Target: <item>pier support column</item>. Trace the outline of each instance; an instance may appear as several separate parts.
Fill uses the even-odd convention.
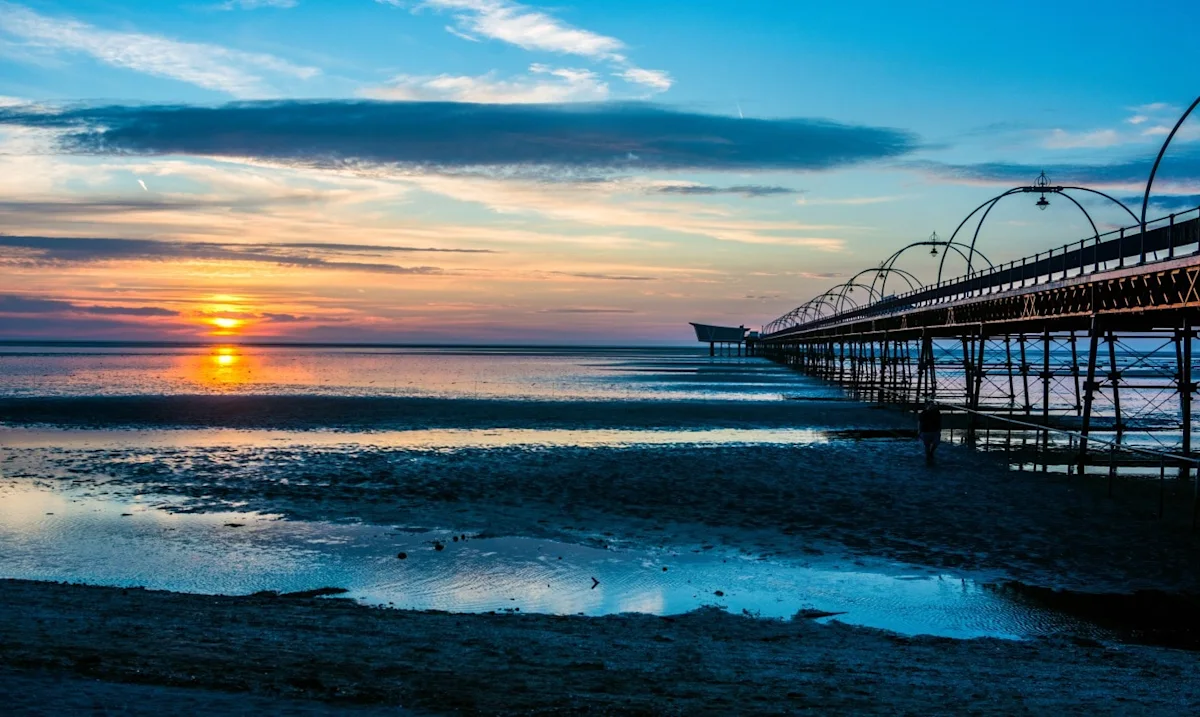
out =
[[[1071,361],[1071,373],[1073,378],[1075,402],[1075,409],[1077,416],[1081,414],[1081,408],[1080,375],[1078,363],[1077,344],[1077,338],[1076,333],[1073,329],[1070,333]]]
[[[931,399],[937,401],[937,385],[936,356],[932,337],[926,335],[925,339],[928,365],[928,392]]]
[[[1026,338],[1024,334],[1020,334],[1018,339],[1020,354],[1020,371],[1022,378],[1024,405],[1024,412],[1027,417],[1031,414],[1032,406],[1030,399],[1029,386],[1029,364],[1027,359],[1026,346]]]
[[[1043,426],[1049,426],[1049,413],[1050,389],[1052,374],[1050,368],[1050,360],[1051,338],[1049,331],[1044,329],[1043,334],[1043,363],[1041,375],[1041,379],[1043,384],[1042,407]],[[1044,448],[1048,450],[1048,441],[1049,431],[1045,430],[1042,434]]]
[[[1182,329],[1177,336],[1178,386],[1181,415],[1182,441],[1182,450],[1184,455],[1190,457],[1192,446],[1192,395],[1196,387],[1192,381],[1192,373],[1191,368],[1193,331],[1190,317],[1184,317]],[[1197,471],[1194,489],[1196,503],[1200,505],[1200,471]],[[1180,477],[1186,481],[1191,471],[1189,464],[1181,467]]]
[[[1083,474],[1086,456],[1091,417],[1095,394],[1098,389],[1096,378],[1096,368],[1100,330],[1098,316],[1092,315],[1089,331],[1089,345],[1087,375],[1084,385],[1083,408],[1080,433],[1079,472]]]
[[[1008,404],[1010,417],[1014,411],[1016,406],[1015,395],[1015,389],[1013,367],[1011,348],[1011,336],[1007,333],[1004,338],[1005,352],[1005,366],[1008,382]]]
[[[1115,332],[1109,330],[1107,334],[1108,349],[1110,369],[1109,378],[1112,389],[1112,397],[1114,406],[1116,439],[1119,443],[1125,427],[1123,423],[1120,400],[1120,374],[1117,363],[1115,348],[1117,340]]]

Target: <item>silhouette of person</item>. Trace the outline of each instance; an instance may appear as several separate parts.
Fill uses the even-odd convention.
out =
[[[930,399],[918,416],[918,435],[924,446],[926,462],[932,462],[937,448],[940,443],[940,436],[942,428],[941,414],[937,404]]]

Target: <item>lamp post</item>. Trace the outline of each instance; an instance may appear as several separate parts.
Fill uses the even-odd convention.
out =
[[[1050,186],[1050,181],[1043,169],[1033,185],[1035,189],[1041,190],[1041,194],[1039,199],[1035,204],[1039,209],[1044,211],[1050,204],[1045,195],[1045,191],[1055,191]]]

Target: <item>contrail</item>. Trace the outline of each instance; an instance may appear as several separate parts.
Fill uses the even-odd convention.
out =
[[[741,106],[740,108],[740,103],[735,103],[737,107],[739,116],[740,119],[744,119],[744,115]]]
[[[138,184],[140,185],[143,190],[148,192],[148,189],[145,183],[142,179],[137,179]]]

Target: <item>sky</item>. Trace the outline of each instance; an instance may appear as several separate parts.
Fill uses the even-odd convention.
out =
[[[913,242],[950,236],[970,210],[1010,187],[1029,185],[1044,170],[1054,184],[1084,186],[1108,193],[1138,212],[1150,164],[1171,127],[1200,91],[1200,47],[1184,29],[1200,27],[1200,4],[1172,2],[963,3],[561,0],[555,4],[498,0],[209,0],[0,2],[0,339],[445,343],[676,344],[692,340],[687,321],[758,327]],[[1092,236],[1086,215],[1058,196],[1045,212],[1021,195],[999,202],[979,231],[978,248],[990,261],[1005,261]],[[1200,206],[1200,117],[1185,122],[1159,170],[1148,214],[1151,218]],[[1103,232],[1133,223],[1115,202],[1083,192],[1075,195]],[[922,281],[936,279],[938,261],[923,250],[906,252],[897,263]],[[947,275],[964,272],[963,262],[946,261]]]

